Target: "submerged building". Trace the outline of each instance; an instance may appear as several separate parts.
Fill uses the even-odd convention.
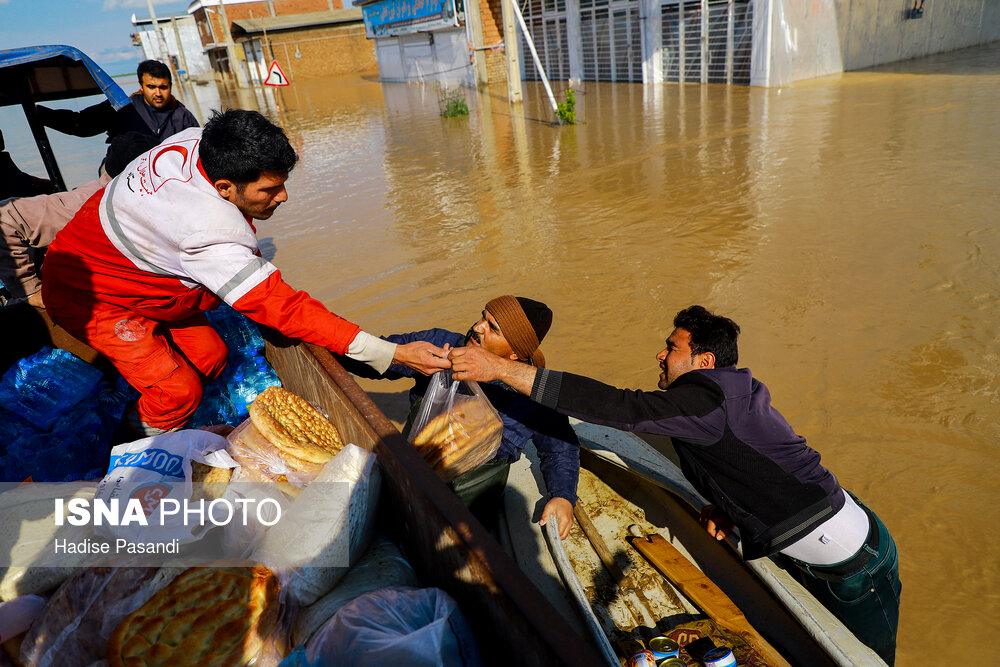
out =
[[[364,14],[366,33],[375,43],[381,77],[389,81],[421,81],[470,85],[505,82],[510,78],[540,78],[529,47],[533,46],[547,78],[564,81],[687,82],[780,86],[801,80],[1000,40],[1000,2],[993,0],[942,1],[938,0],[357,0]],[[531,44],[520,27],[512,1],[518,4]]]

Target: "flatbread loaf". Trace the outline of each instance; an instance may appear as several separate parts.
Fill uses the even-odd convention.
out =
[[[332,459],[343,447],[343,441],[335,426],[305,400],[279,387],[270,387],[260,394],[249,407],[250,420],[263,437],[284,454],[310,464],[323,464]]]
[[[192,481],[194,485],[192,500],[196,501],[200,499],[211,500],[221,498],[225,491],[233,474],[233,469],[210,466],[197,461],[192,461]]]
[[[150,583],[158,572],[157,568],[135,568],[89,567],[79,569],[61,586],[47,603],[41,615],[32,625],[22,643],[20,655],[23,664],[50,664],[58,666],[87,665],[104,657],[107,649],[106,636],[101,634],[101,627],[106,615],[124,599],[135,594]]]
[[[279,583],[269,568],[258,567],[203,567],[189,569],[122,621],[115,629],[108,643],[108,663],[110,667],[152,666],[233,667],[245,665],[257,655],[277,623]]]
[[[473,399],[456,399],[450,411],[436,416],[422,429],[413,440],[413,445],[436,471],[441,472],[449,469],[481,448],[495,444],[502,431],[502,424],[481,401]]]

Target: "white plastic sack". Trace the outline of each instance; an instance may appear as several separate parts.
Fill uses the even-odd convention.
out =
[[[362,595],[344,607],[328,622],[318,630],[303,651],[298,650],[282,663],[282,667],[309,667],[334,664],[343,667],[378,665],[405,665],[409,667],[437,667],[441,665],[475,667],[483,664],[471,630],[454,600],[443,591],[435,588],[417,589],[401,587],[390,587]]]
[[[97,487],[96,481],[46,484],[37,483],[23,485],[0,494],[0,550],[12,565],[0,568],[0,600],[11,600],[21,595],[43,593],[55,588],[71,575],[75,568],[91,557],[86,554],[55,554],[54,545],[56,539],[77,543],[94,536],[91,526],[55,526],[55,499],[62,498],[68,500],[72,498],[92,501]]]
[[[175,539],[184,544],[200,539],[204,532],[192,530],[192,525],[182,510],[176,514],[165,516],[164,525],[160,525],[158,507],[167,498],[177,501],[182,506],[193,497],[192,460],[214,467],[235,468],[239,466],[225,450],[226,439],[217,434],[202,430],[182,430],[122,444],[112,449],[108,474],[99,483],[96,498],[107,502],[117,498],[120,506],[120,513],[124,514],[126,505],[132,497],[139,498],[147,518],[156,510],[157,515],[149,520],[149,527],[132,521],[126,525],[108,525],[107,521],[95,527],[95,533],[111,539],[120,538],[133,542],[168,542]]]
[[[288,596],[300,605],[309,605],[332,589],[364,552],[373,535],[380,485],[380,477],[374,453],[349,443],[324,468],[293,502],[277,524],[268,529],[260,545],[253,551],[250,558],[274,570],[282,581],[282,596]]]
[[[383,535],[376,535],[371,545],[359,561],[332,590],[314,603],[299,610],[294,619],[291,637],[293,646],[304,645],[318,629],[344,606],[363,594],[391,586],[417,587],[419,582],[411,565],[404,557],[395,542]]]

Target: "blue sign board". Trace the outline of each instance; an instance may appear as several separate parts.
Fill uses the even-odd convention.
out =
[[[453,0],[383,0],[362,6],[364,22],[368,36],[374,37],[413,33],[418,31],[458,25],[454,9]]]

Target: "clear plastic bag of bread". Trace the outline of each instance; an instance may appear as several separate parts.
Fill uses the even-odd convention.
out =
[[[280,387],[270,387],[257,396],[249,408],[250,418],[235,428],[228,436],[227,451],[242,467],[240,481],[274,482],[288,495],[297,496],[303,487],[316,477],[328,461],[332,460],[345,445],[336,427],[304,399]]]
[[[448,482],[492,459],[500,446],[503,426],[501,418],[476,382],[451,380],[451,371],[441,371],[431,376],[427,389],[408,435],[408,439],[444,482]]]

